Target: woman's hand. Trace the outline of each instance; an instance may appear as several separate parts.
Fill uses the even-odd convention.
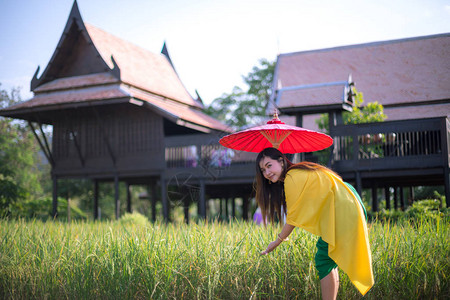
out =
[[[269,244],[266,250],[263,251],[259,254],[263,255],[266,255],[274,250],[274,249],[282,242],[278,239],[274,241]]]
[[[264,255],[266,255],[274,250],[282,241],[287,240],[288,237],[292,231],[295,227],[294,226],[289,224],[285,224],[280,234],[279,234],[277,239],[269,244],[266,250],[263,251],[259,254]],[[281,238],[280,236],[281,234]]]

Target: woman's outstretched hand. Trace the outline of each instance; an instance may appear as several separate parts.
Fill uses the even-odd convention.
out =
[[[266,255],[274,250],[282,241],[286,241],[288,238],[288,237],[292,231],[295,227],[294,226],[289,224],[285,224],[280,234],[277,239],[269,244],[266,250],[263,251],[259,254],[264,255]],[[281,235],[282,237],[279,236]]]
[[[274,250],[281,242],[278,239],[274,241],[269,244],[266,250],[263,251],[259,254],[263,255],[266,255]]]

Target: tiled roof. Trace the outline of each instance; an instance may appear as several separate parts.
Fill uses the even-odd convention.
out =
[[[167,58],[162,54],[156,54],[117,37],[85,22],[85,26],[94,45],[99,52],[101,56],[111,69],[114,67],[111,57],[112,56],[120,69],[120,73],[121,81],[125,83],[156,94],[193,106],[200,106],[189,94]]]
[[[427,105],[422,105],[408,106],[407,108],[403,107],[390,107],[384,109],[385,114],[389,116],[388,120],[391,121],[407,119],[411,119],[412,115],[415,118],[432,118],[438,116],[445,116],[450,117],[450,102],[448,103],[437,104]]]
[[[187,105],[168,100],[146,92],[130,87],[128,90],[131,96],[136,99],[142,100],[148,103],[158,110],[158,109],[170,114],[178,120],[177,122],[181,125],[184,125],[184,121],[194,124],[197,124],[206,128],[211,128],[222,131],[226,132],[230,132],[230,128],[225,125],[219,121],[207,115],[200,110]]]
[[[0,111],[5,112],[5,116],[9,112],[19,111],[24,109],[60,105],[65,105],[75,103],[80,103],[99,100],[106,101],[113,99],[124,98],[129,97],[128,93],[121,89],[119,84],[112,84],[108,85],[88,87],[76,91],[72,90],[64,90],[48,92],[42,92],[36,95],[31,99],[3,109]]]
[[[363,93],[365,103],[377,101],[385,105],[397,105],[403,103],[414,103],[437,100],[450,99],[450,34],[437,35],[390,41],[349,46],[310,51],[282,54],[278,57],[274,82],[275,86],[285,87],[332,82],[343,80],[351,74],[357,90]],[[288,107],[294,105],[295,99],[286,97],[276,104],[280,107]],[[317,101],[322,101],[318,95]]]
[[[80,76],[76,76],[58,79],[52,81],[37,87],[34,91],[35,94],[39,94],[45,92],[75,88],[79,88],[97,85],[104,84],[117,83],[120,81],[109,73],[105,72],[106,73],[100,73]]]
[[[110,101],[122,99],[122,102],[131,102],[135,99],[144,101],[160,114],[166,117],[171,118],[178,124],[184,126],[192,126],[198,125],[197,129],[204,127],[203,131],[209,131],[213,129],[227,132],[231,129],[219,121],[207,115],[197,108],[178,102],[123,84],[115,83],[81,88],[76,90],[59,90],[46,92],[42,91],[28,101],[23,102],[1,110],[4,115],[11,113],[33,109],[47,107],[49,108],[57,106],[62,107],[66,105],[85,104],[95,101],[101,101],[106,104]],[[49,85],[60,88],[66,84],[70,84],[68,79],[49,83]],[[72,82],[78,82],[80,83],[88,81],[91,75],[74,77]]]

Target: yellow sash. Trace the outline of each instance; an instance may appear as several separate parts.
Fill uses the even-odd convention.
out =
[[[363,296],[374,284],[371,255],[367,227],[363,210],[357,198],[340,178],[329,172],[319,170],[315,171],[293,169],[288,172],[284,181],[287,211],[286,223],[306,230],[313,234],[320,236],[323,240],[329,244],[328,251],[329,255],[348,276]]]

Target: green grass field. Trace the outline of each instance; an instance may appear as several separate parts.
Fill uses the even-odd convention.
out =
[[[0,299],[320,299],[320,284],[314,264],[315,245],[317,238],[300,229],[294,230],[289,242],[285,242],[272,253],[264,257],[259,254],[279,231],[279,227],[266,228],[243,222],[189,224],[162,224],[114,222],[82,222],[74,223],[0,220]],[[405,220],[394,224],[375,222],[368,225],[372,249],[375,285],[364,298],[371,299],[450,299],[450,220],[438,218],[412,222]],[[358,299],[362,297],[344,274],[340,271],[340,282],[339,299]]]

